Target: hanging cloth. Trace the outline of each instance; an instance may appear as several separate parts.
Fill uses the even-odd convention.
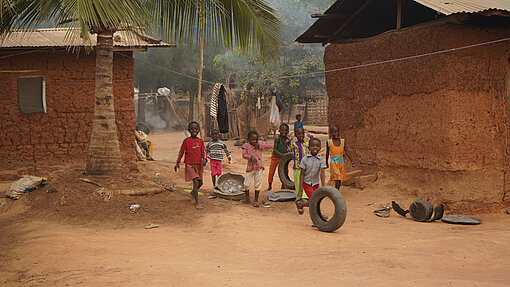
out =
[[[228,133],[229,131],[229,126],[228,111],[226,97],[226,91],[225,87],[221,84],[217,99],[217,120],[220,133]]]
[[[280,123],[280,119],[279,108],[278,108],[276,96],[272,96],[272,100],[270,118],[271,127],[274,133],[279,127]]]
[[[215,118],[217,118],[218,108],[218,96],[220,92],[222,85],[223,84],[217,83],[216,83],[213,89],[213,92],[211,98],[210,111],[210,115]]]
[[[279,95],[275,92],[273,92],[273,96],[276,96],[276,104],[278,107],[280,112],[283,108],[283,103],[282,103]]]

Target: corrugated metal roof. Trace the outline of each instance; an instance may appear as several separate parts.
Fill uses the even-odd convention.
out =
[[[505,10],[510,12],[510,0],[413,0],[416,2],[435,10],[440,13],[447,15],[458,13],[473,13],[482,12],[488,10]]]
[[[306,31],[296,39],[297,42],[304,43],[326,43],[337,40],[346,39],[357,39],[370,37],[396,28],[396,1],[387,1],[379,0],[375,1],[365,0],[338,0],[329,8],[324,13],[325,15],[337,15],[342,17],[326,17],[320,18]],[[510,0],[407,0],[403,2],[402,14],[406,14],[407,23],[403,23],[403,27],[407,27],[431,21],[454,14],[479,14],[485,16],[496,16],[510,17]]]
[[[47,29],[14,30],[8,35],[4,39],[0,39],[0,49],[27,48],[39,48],[46,47],[65,48],[71,46],[89,46],[89,43],[85,43],[79,36],[79,32],[77,29],[61,28],[51,28]],[[117,31],[114,35],[114,47],[123,48],[127,49],[132,48],[165,47],[175,47],[175,45],[165,43],[158,39],[153,38],[143,32],[141,28],[137,32],[131,31]],[[91,36],[92,47],[96,45],[97,34]]]

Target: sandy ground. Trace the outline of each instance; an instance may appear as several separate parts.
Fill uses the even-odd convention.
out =
[[[392,212],[390,217],[385,219],[374,216],[373,210],[394,200],[407,207],[415,198],[401,190],[396,183],[382,176],[372,187],[362,190],[349,187],[341,187],[348,209],[346,223],[334,233],[323,233],[312,227],[308,212],[299,217],[292,203],[272,203],[269,208],[256,208],[236,202],[202,197],[204,210],[196,211],[187,195],[179,191],[167,192],[150,197],[129,197],[126,202],[142,201],[148,215],[153,201],[164,202],[168,212],[153,216],[131,213],[126,206],[124,215],[116,215],[118,221],[81,221],[65,220],[42,213],[24,211],[22,204],[37,197],[30,195],[18,202],[4,201],[0,203],[0,286],[450,286],[510,286],[508,263],[510,259],[510,216],[500,211],[492,214],[473,214],[483,220],[483,224],[476,226],[464,226],[450,225],[442,222],[420,223],[404,218]],[[177,186],[190,187],[183,181],[183,171],[171,172],[183,136],[181,132],[152,134],[150,138],[154,141],[156,162],[144,162],[140,166],[164,179],[173,181]],[[226,171],[243,172],[245,164],[240,155],[240,149],[229,140],[228,145],[234,154],[235,164],[225,166]],[[159,228],[147,230],[142,227],[148,223],[161,224]],[[204,191],[211,189],[210,179],[206,176]],[[267,163],[271,153],[267,151],[264,155]],[[73,208],[72,203],[62,207]],[[17,209],[18,215],[10,217]],[[104,212],[108,214],[107,203]]]

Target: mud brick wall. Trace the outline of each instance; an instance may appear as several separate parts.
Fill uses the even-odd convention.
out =
[[[0,118],[0,168],[8,168],[26,165],[42,165],[60,163],[85,161],[92,128],[95,73],[95,57],[93,53],[88,55],[82,51],[77,55],[64,51],[29,53],[16,56],[1,58],[8,55],[19,54],[21,51],[1,51],[0,56],[0,70],[38,70],[30,73],[4,72],[0,73],[0,100],[2,104]],[[115,53],[114,58],[114,81],[113,85],[117,127],[121,153],[125,163],[135,162],[134,139],[135,119],[133,97],[134,75],[134,60]],[[17,79],[21,76],[44,76],[46,91],[46,102],[47,112],[26,115],[21,113],[18,108]],[[130,56],[133,52],[122,52]]]
[[[421,197],[444,202],[471,201],[500,202],[510,190],[510,151],[507,71],[510,55],[510,41],[409,60],[325,74],[329,98],[329,123],[338,125],[350,149],[364,165],[375,167],[384,173],[397,177]],[[421,28],[417,27],[364,40],[360,42],[329,45],[325,51],[324,60],[327,70],[416,55],[509,37],[510,28],[494,28],[449,24]]]

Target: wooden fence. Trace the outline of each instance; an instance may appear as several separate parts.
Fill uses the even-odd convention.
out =
[[[308,91],[307,94],[307,98],[310,99],[307,103],[305,117],[305,121],[307,125],[328,125],[328,97],[325,91]]]

